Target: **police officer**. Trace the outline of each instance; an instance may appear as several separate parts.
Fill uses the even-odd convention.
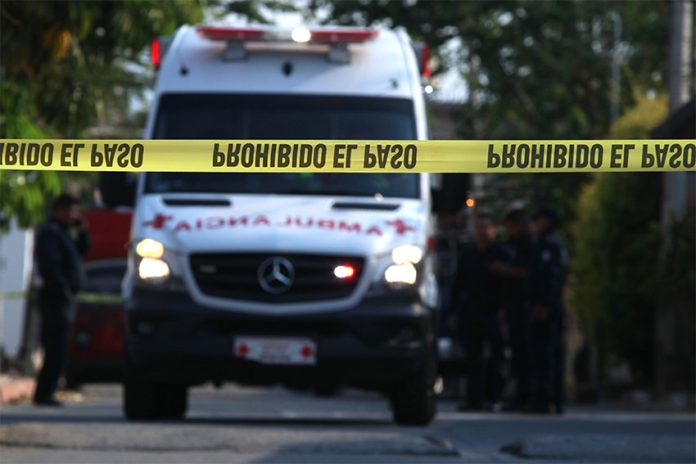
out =
[[[43,281],[39,297],[39,307],[41,318],[41,341],[44,351],[44,363],[38,375],[34,399],[34,404],[42,406],[62,406],[54,395],[61,375],[65,365],[68,345],[68,338],[74,312],[75,295],[80,288],[82,280],[81,255],[87,252],[89,245],[89,237],[81,221],[79,203],[75,197],[63,194],[54,201],[50,219],[41,226],[37,234],[36,247],[36,258],[40,275]]]
[[[515,395],[510,404],[506,405],[507,410],[516,410],[526,406],[528,400],[529,386],[528,374],[529,370],[528,359],[528,329],[530,313],[530,281],[533,261],[535,254],[535,241],[531,231],[531,219],[523,209],[513,209],[505,216],[504,223],[508,237],[506,244],[510,254],[510,261],[507,265],[502,263],[497,266],[498,270],[505,278],[506,285],[505,290],[506,300],[505,304],[509,343],[511,354],[511,376],[515,383]]]
[[[530,329],[530,358],[531,362],[533,402],[531,410],[538,413],[563,412],[564,350],[564,315],[563,292],[567,271],[567,251],[558,234],[559,217],[557,211],[551,208],[545,207],[538,210],[534,216],[534,227],[537,238],[537,247],[531,281],[531,299],[532,309]]]
[[[499,319],[502,302],[502,277],[495,269],[496,263],[506,263],[508,256],[505,247],[496,241],[496,231],[491,216],[485,213],[479,213],[474,221],[474,240],[463,251],[458,262],[458,268],[455,291],[457,296],[456,305],[460,330],[463,336],[467,362],[467,388],[468,404],[461,404],[459,410],[483,410],[486,399],[494,409],[499,401],[504,387],[502,374],[503,360],[503,339]],[[484,360],[486,350],[489,352],[488,366]]]

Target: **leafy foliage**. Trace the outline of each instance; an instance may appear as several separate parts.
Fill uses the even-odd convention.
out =
[[[13,218],[17,221],[19,227],[29,227],[37,223],[43,216],[46,195],[56,195],[60,190],[60,181],[58,176],[55,172],[39,171],[26,172],[22,171],[0,171],[0,232],[8,229]]]
[[[628,360],[639,382],[651,378],[653,366],[655,308],[659,297],[660,253],[660,229],[661,173],[606,173],[596,175],[591,183],[584,188],[579,198],[578,216],[572,227],[575,248],[572,258],[574,277],[570,298],[570,307],[579,317],[584,329],[603,362],[611,358]],[[610,136],[617,138],[645,138],[650,129],[658,125],[667,114],[667,101],[665,97],[653,99],[639,97],[639,103],[616,122]]]
[[[35,171],[31,172],[17,171],[6,171],[0,170],[0,232],[7,230],[13,217],[20,227],[27,227],[39,221],[42,216],[45,197],[56,194],[60,189],[60,181],[57,173],[50,171]],[[0,84],[0,104],[3,110],[0,119],[0,124],[4,129],[3,137],[14,138],[42,138],[47,135],[43,130],[36,126],[30,116],[33,112],[32,102],[29,97],[28,92],[24,87],[2,80]]]
[[[628,109],[616,122],[613,126],[611,132],[611,137],[617,139],[638,139],[649,138],[649,131],[662,123],[667,116],[668,102],[668,98],[666,94],[662,94],[654,98],[650,98],[637,91],[635,97],[636,105]]]
[[[299,11],[298,2],[291,0],[209,0],[209,5],[210,9],[215,15],[220,16],[232,14],[246,21],[263,24],[267,24],[272,23],[272,14],[279,12],[293,13]]]
[[[382,24],[405,27],[414,38],[430,44],[436,54],[440,46],[451,41],[458,43],[458,52],[439,54],[437,71],[453,68],[458,70],[469,86],[469,97],[462,107],[459,125],[461,137],[467,139],[582,139],[605,138],[609,134],[612,80],[611,67],[616,54],[620,59],[621,91],[620,112],[635,105],[636,88],[655,92],[664,88],[667,66],[669,2],[651,1],[588,2],[584,1],[542,2],[529,0],[453,1],[413,1],[349,0],[338,2],[327,0],[312,0],[311,5],[315,11],[329,10],[329,21],[345,24]],[[567,225],[575,219],[578,195],[592,177],[584,174],[560,175],[516,175],[492,175],[487,181],[487,206],[494,210],[503,210],[514,200],[530,205],[548,204],[560,208]],[[622,31],[620,43],[613,43],[616,17],[621,19]]]
[[[0,46],[3,50],[1,65],[4,79],[17,85],[25,86],[34,105],[35,119],[40,125],[53,128],[62,136],[76,136],[100,116],[100,109],[113,105],[124,105],[123,89],[140,87],[147,82],[142,79],[142,71],[136,66],[144,60],[143,50],[155,36],[170,33],[181,23],[202,18],[201,0],[182,1],[166,0],[155,2],[140,0],[123,1],[75,2],[33,1],[4,1],[0,6],[3,24],[0,40]]]
[[[605,360],[611,355],[628,361],[640,381],[650,378],[653,363],[654,315],[659,266],[660,235],[659,231],[660,173],[614,173],[601,175],[581,193],[579,216],[574,228],[575,250],[573,265],[575,279],[572,287],[571,306],[579,316],[589,337]]]
[[[0,138],[80,137],[83,130],[113,112],[126,110],[132,92],[139,92],[150,82],[143,70],[145,58],[143,50],[155,36],[170,33],[181,23],[199,20],[202,16],[203,0],[163,0],[156,2],[141,0],[113,1],[8,1],[0,2],[0,80]],[[52,172],[22,172],[2,171],[0,175],[0,230],[6,229],[14,216],[23,227],[35,224],[42,218],[46,200],[60,191],[62,181],[72,179],[71,175]]]
[[[605,137],[610,127],[611,64],[615,52],[620,53],[623,64],[623,87],[621,107],[632,105],[631,87],[638,86],[649,89],[662,87],[667,65],[668,26],[669,4],[662,2],[615,1],[610,3],[573,1],[555,2],[539,2],[526,0],[471,2],[429,1],[408,2],[369,0],[336,1],[312,0],[314,10],[330,9],[330,20],[347,24],[385,23],[391,26],[404,26],[414,37],[425,41],[435,48],[454,38],[461,43],[460,52],[442,61],[442,67],[454,67],[460,70],[470,89],[469,105],[462,121],[462,135],[466,138],[538,138],[542,139]],[[623,38],[618,45],[614,45],[612,12],[623,18]]]

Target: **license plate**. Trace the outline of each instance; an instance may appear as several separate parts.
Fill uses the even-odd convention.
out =
[[[316,364],[316,343],[310,339],[300,338],[260,337],[245,337],[236,337],[234,345],[235,356],[241,359],[250,360],[266,364],[289,365],[312,365]]]

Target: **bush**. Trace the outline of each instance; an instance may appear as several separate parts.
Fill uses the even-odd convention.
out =
[[[569,307],[578,317],[591,346],[597,355],[600,369],[606,368],[608,358],[629,362],[635,383],[646,386],[653,378],[655,338],[654,321],[661,279],[660,260],[661,241],[660,230],[660,206],[662,195],[662,175],[658,173],[603,173],[595,175],[593,182],[584,187],[578,201],[577,218],[570,229],[575,244],[572,260],[573,279],[569,297]],[[637,96],[637,105],[622,116],[613,127],[611,138],[646,138],[650,129],[658,125],[666,115],[667,100],[664,96],[654,99]],[[599,372],[600,379],[605,372]]]
[[[642,384],[652,378],[654,335],[654,317],[659,274],[660,233],[659,228],[659,210],[661,195],[660,174],[652,173],[599,174],[595,181],[585,189],[580,197],[578,219],[572,230],[576,245],[573,262],[574,282],[571,290],[570,305],[580,318],[587,334],[602,360],[617,357],[628,362],[637,381]]]

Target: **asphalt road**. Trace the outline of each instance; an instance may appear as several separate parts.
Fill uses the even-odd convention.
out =
[[[187,419],[183,422],[127,423],[121,416],[120,388],[116,386],[86,387],[82,398],[74,397],[64,409],[35,408],[29,405],[5,406],[0,410],[0,459],[1,463],[197,463],[220,462],[270,463],[281,462],[306,463],[349,463],[364,462],[387,463],[530,462],[696,462],[696,428],[694,414],[643,413],[573,408],[563,417],[529,416],[518,414],[489,414],[457,413],[453,403],[442,402],[437,420],[429,427],[398,427],[392,424],[385,399],[353,390],[333,398],[320,398],[281,389],[200,388],[193,391]]]

